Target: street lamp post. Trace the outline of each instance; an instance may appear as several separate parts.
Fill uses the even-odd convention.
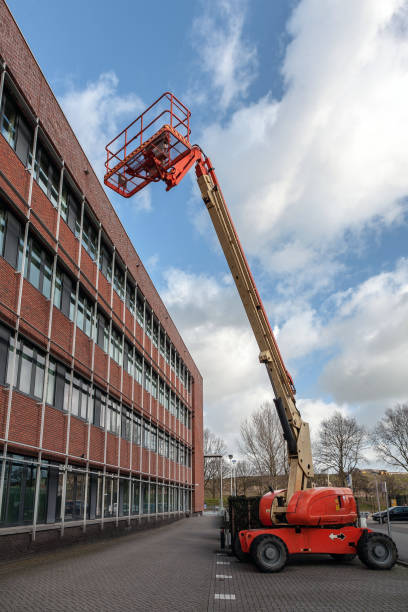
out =
[[[232,459],[233,469],[233,474],[234,484],[233,491],[234,489],[234,493],[235,497],[237,495],[236,482],[236,465],[237,461],[236,459]]]
[[[229,455],[228,455],[230,462],[230,494],[232,497],[233,493],[233,478],[232,467],[232,463],[233,455],[231,454]]]

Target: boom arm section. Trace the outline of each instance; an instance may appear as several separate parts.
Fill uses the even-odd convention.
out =
[[[287,444],[289,461],[289,479],[286,499],[289,500],[295,491],[307,488],[307,478],[314,476],[312,460],[309,426],[302,420],[295,403],[293,382],[285,366],[256,286],[214,171],[208,158],[201,155],[196,162],[196,174],[203,200],[209,213],[239,293],[260,350],[259,361],[265,364],[276,398],[275,403]],[[279,508],[280,513],[285,508]]]

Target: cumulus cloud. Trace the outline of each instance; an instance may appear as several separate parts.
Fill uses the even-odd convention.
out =
[[[104,179],[105,145],[122,130],[124,126],[142,112],[145,106],[141,99],[135,94],[122,95],[118,92],[119,80],[113,70],[101,74],[97,80],[86,84],[85,88],[80,88],[69,82],[66,90],[58,99],[78,139],[100,180]],[[138,201],[137,207],[149,208],[150,202],[148,195],[143,195]]]
[[[328,337],[338,350],[338,354],[325,365],[322,375],[322,386],[339,402],[367,403],[373,402],[382,404],[383,409],[397,402],[406,401],[408,394],[407,373],[408,351],[407,323],[408,319],[408,259],[402,259],[393,270],[376,275],[355,288],[332,297],[338,305],[338,310],[327,330]]]
[[[214,162],[239,231],[249,252],[259,258],[268,272],[285,276],[285,291],[330,289],[332,280],[341,269],[341,259],[347,249],[356,249],[356,240],[364,229],[389,226],[400,221],[407,208],[405,197],[408,191],[405,143],[408,137],[408,39],[406,35],[408,20],[405,1],[346,0],[324,3],[313,0],[302,0],[294,11],[288,26],[292,40],[287,49],[282,70],[285,86],[283,97],[279,101],[270,94],[236,111],[226,125],[215,123],[204,130],[200,141]]]
[[[221,109],[225,110],[247,96],[250,85],[256,76],[257,58],[256,48],[246,40],[243,32],[245,22],[246,2],[242,1],[221,0],[216,2],[205,3],[203,12],[193,23],[193,40],[201,61],[201,69],[209,75],[211,85],[217,95],[217,103]],[[207,102],[207,97],[200,86],[194,84],[190,91],[188,97],[193,98],[196,104]]]

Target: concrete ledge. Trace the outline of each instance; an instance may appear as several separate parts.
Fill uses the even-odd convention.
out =
[[[101,520],[87,522],[85,532],[83,528],[83,522],[65,523],[64,528],[64,533],[61,537],[61,524],[45,525],[38,526],[35,540],[33,540],[32,527],[21,527],[3,531],[0,535],[0,561],[7,561],[42,551],[49,551],[83,542],[87,542],[123,536],[139,530],[150,529],[172,523],[190,515],[186,513],[161,516],[150,515],[131,518],[129,525],[128,517],[121,517],[117,525],[115,519],[105,519],[103,525]]]

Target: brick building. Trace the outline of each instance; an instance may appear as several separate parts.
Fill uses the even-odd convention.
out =
[[[5,3],[0,0],[0,454],[0,534],[25,531],[35,538],[40,532],[76,526],[86,530],[140,523],[145,517],[155,520],[203,510],[202,378],[106,195]]]

